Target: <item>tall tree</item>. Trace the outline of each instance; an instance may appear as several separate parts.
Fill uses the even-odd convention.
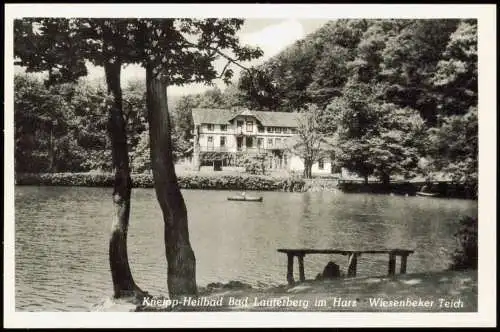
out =
[[[193,82],[203,82],[208,83],[217,78],[222,78],[226,83],[230,82],[233,72],[229,65],[253,59],[262,55],[262,50],[241,45],[236,34],[244,21],[239,19],[145,19],[138,21],[138,37],[144,50],[144,57],[142,63],[146,70],[146,84],[151,157],[155,189],[162,212],[165,226],[165,248],[168,265],[168,288],[170,297],[197,294],[195,256],[190,244],[186,206],[178,185],[173,160],[172,127],[166,93],[168,85],[180,85]],[[221,57],[227,60],[227,64],[219,74],[212,63]]]
[[[144,293],[135,283],[129,266],[127,250],[127,235],[130,212],[130,200],[132,184],[130,172],[126,128],[122,107],[122,92],[120,82],[121,68],[123,64],[137,62],[137,51],[134,44],[129,42],[130,38],[129,32],[133,25],[131,20],[46,18],[28,18],[14,21],[14,54],[17,59],[16,64],[26,67],[28,72],[39,71],[48,71],[49,76],[46,84],[52,84],[73,81],[87,74],[86,60],[104,67],[108,92],[111,96],[111,104],[108,109],[108,130],[111,142],[112,162],[115,175],[114,188],[112,196],[115,212],[109,244],[109,260],[115,297],[140,296]]]
[[[293,154],[301,157],[304,162],[304,167],[303,176],[306,178],[312,178],[312,167],[314,163],[327,154],[329,145],[321,131],[321,120],[322,110],[313,104],[307,104],[305,108],[301,110],[297,117],[298,126],[297,127],[297,139],[292,141],[289,145],[289,149]]]
[[[110,244],[110,263],[116,297],[133,294],[138,296],[142,293],[133,280],[128,263],[126,240],[130,207],[131,182],[125,121],[123,113],[123,98],[120,83],[121,66],[127,63],[140,63],[146,70],[146,98],[148,113],[152,165],[157,197],[164,216],[166,256],[168,263],[168,288],[171,297],[196,293],[195,266],[195,257],[189,242],[186,207],[177,182],[173,163],[170,116],[168,110],[166,88],[170,85],[177,85],[192,82],[210,82],[217,77],[229,82],[233,74],[230,64],[253,59],[262,55],[262,50],[241,46],[236,33],[244,22],[239,19],[207,19],[203,20],[183,19],[29,19],[15,21],[16,42],[15,54],[22,60],[17,64],[27,66],[30,71],[49,71],[49,83],[73,80],[86,74],[85,60],[104,66],[108,90],[112,97],[112,104],[109,110],[109,130],[112,142],[113,164],[115,171],[115,183],[113,197],[117,218],[114,223]],[[219,75],[213,63],[220,56],[229,61]],[[222,50],[229,50],[231,54],[225,54]]]
[[[369,175],[378,176],[382,182],[389,183],[391,175],[402,175],[406,176],[415,175],[410,172],[416,168],[419,157],[420,145],[424,142],[425,128],[422,118],[416,111],[409,108],[401,108],[394,104],[384,102],[379,100],[379,96],[383,93],[384,87],[356,82],[350,82],[344,87],[343,96],[334,99],[325,112],[329,115],[326,119],[334,123],[337,142],[335,154],[338,162],[343,166],[363,177],[367,183]]]

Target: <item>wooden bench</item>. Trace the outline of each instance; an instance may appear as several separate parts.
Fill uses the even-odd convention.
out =
[[[287,271],[287,280],[289,284],[293,284],[295,282],[293,273],[294,257],[297,256],[299,265],[299,275],[300,281],[305,281],[304,264],[304,258],[306,254],[340,254],[348,257],[347,277],[352,277],[356,276],[357,266],[357,259],[363,254],[388,254],[389,258],[388,267],[388,275],[395,275],[396,269],[396,257],[401,256],[400,269],[400,273],[405,275],[407,266],[407,257],[414,252],[414,250],[398,249],[370,250],[346,250],[324,249],[277,249],[277,252],[286,253],[288,258]]]

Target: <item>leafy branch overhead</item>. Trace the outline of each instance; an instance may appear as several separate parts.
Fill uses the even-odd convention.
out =
[[[229,65],[236,65],[248,71],[241,63],[260,57],[264,53],[259,48],[241,45],[239,39],[235,34],[245,22],[241,19],[137,19],[32,18],[15,21],[15,50],[16,64],[27,67],[27,71],[49,71],[49,83],[72,81],[87,74],[85,60],[102,67],[106,62],[124,64],[139,64],[144,67],[152,65],[154,74],[162,77],[169,85],[180,85],[190,83],[211,83],[214,79],[221,78],[227,83],[232,79],[234,72]],[[215,68],[215,61],[219,59],[225,60],[226,64],[220,72]]]

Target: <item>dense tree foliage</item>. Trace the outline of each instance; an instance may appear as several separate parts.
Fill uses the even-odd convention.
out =
[[[432,174],[442,173],[460,182],[466,182],[473,186],[477,185],[477,21],[450,19],[372,19],[334,20],[291,46],[262,65],[258,76],[244,73],[239,82],[243,102],[248,106],[263,110],[282,111],[295,111],[312,102],[323,110],[322,133],[336,137],[335,163],[367,179],[372,174],[387,182],[391,176],[411,176],[420,173],[432,178]],[[431,161],[423,170],[419,165],[419,160]]]
[[[329,145],[325,139],[325,135],[322,133],[321,128],[322,110],[318,108],[315,104],[306,104],[298,115],[297,120],[298,123],[296,140],[293,140],[289,145],[289,149],[292,154],[299,156],[303,159],[304,165],[303,176],[306,178],[312,178],[312,165],[327,154],[330,149]]]
[[[68,172],[98,170],[110,171],[111,167],[109,139],[106,134],[108,97],[106,91],[103,87],[88,84],[82,81],[78,84],[67,84],[46,88],[41,79],[31,75],[20,74],[15,76],[14,82],[15,140],[15,172]]]
[[[16,74],[14,91],[16,140],[15,159],[15,171],[22,173],[55,172],[78,172],[101,171],[109,172],[112,170],[110,144],[107,129],[109,97],[105,87],[96,83],[80,80],[76,83],[69,83],[47,87],[39,77],[28,74]],[[124,115],[127,124],[128,142],[132,165],[132,171],[138,173],[149,172],[151,168],[149,152],[148,124],[146,119],[145,98],[145,86],[143,82],[132,81],[123,89],[123,103]],[[185,141],[183,146],[174,148],[181,154],[186,148]],[[183,143],[175,138],[174,142]]]

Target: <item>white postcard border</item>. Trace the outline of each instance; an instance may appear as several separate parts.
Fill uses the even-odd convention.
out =
[[[439,327],[496,326],[496,320],[496,166],[496,5],[455,5],[451,4],[429,5],[396,5],[364,4],[360,5],[302,4],[295,5],[245,4],[126,4],[5,4],[5,47],[4,68],[5,76],[4,89],[5,95],[4,114],[5,132],[4,156],[4,327],[219,327],[375,327],[390,326]],[[183,313],[79,313],[15,312],[14,241],[14,189],[13,90],[13,19],[27,16],[68,17],[225,17],[260,18],[460,18],[478,18],[479,78],[479,209],[479,250],[478,313],[297,313],[283,312],[269,313],[223,312]]]

